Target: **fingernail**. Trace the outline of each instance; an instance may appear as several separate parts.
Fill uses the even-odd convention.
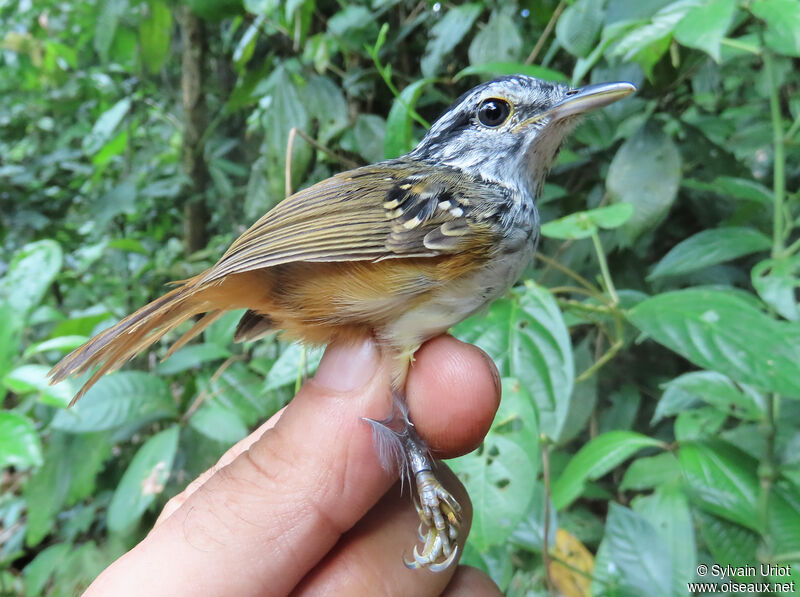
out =
[[[502,382],[500,374],[496,364],[492,358],[485,351],[481,350],[483,358],[484,358],[488,365],[493,379],[495,390],[496,395],[499,400],[501,394]]]
[[[336,391],[350,391],[360,388],[374,376],[379,363],[378,352],[373,340],[370,338],[360,342],[350,343],[335,343],[327,348],[314,377],[315,384]]]

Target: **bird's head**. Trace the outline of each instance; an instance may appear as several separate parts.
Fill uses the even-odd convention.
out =
[[[522,75],[514,75],[497,79],[477,86],[460,97],[435,123],[410,156],[433,163],[454,167],[487,180],[506,184],[535,196],[540,192],[542,182],[567,134],[572,130],[581,115],[614,102],[632,93],[637,88],[629,82],[606,83],[574,89],[562,84],[553,83]]]

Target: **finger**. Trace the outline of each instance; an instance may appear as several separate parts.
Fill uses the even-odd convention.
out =
[[[418,431],[439,458],[448,458],[458,456],[473,450],[480,444],[490,427],[500,401],[500,377],[494,364],[485,352],[480,349],[449,336],[440,336],[424,344],[417,353],[407,382],[407,395],[411,417]]]
[[[286,407],[283,407],[253,432],[235,444],[224,453],[217,463],[197,477],[181,492],[172,497],[166,504],[155,523],[154,528],[160,525],[174,512],[180,508],[187,499],[218,471],[232,462],[240,455],[250,448],[267,430],[273,428],[282,415]]]
[[[491,578],[482,571],[470,566],[459,566],[458,569],[445,590],[442,594],[442,597],[502,597],[503,594]]]
[[[223,595],[285,594],[335,545],[342,533],[349,529],[379,500],[392,483],[393,477],[382,470],[373,446],[370,428],[360,417],[381,417],[390,409],[389,377],[372,340],[358,344],[330,346],[313,380],[305,384],[278,421],[237,458],[207,479],[186,501],[136,547],[103,573],[87,594],[104,595],[180,595],[184,594]],[[139,582],[132,588],[127,580],[136,577]]]
[[[342,537],[335,547],[303,580],[294,592],[299,595],[384,595],[413,596],[440,595],[458,568],[453,566],[441,572],[408,569],[402,562],[403,557],[413,561],[412,546],[419,542],[416,531],[420,521],[408,495],[401,495],[398,483],[388,491],[378,504],[352,529]],[[472,518],[472,507],[464,487],[446,465],[437,468],[437,476],[462,505],[463,524],[460,534],[461,541],[467,536]]]

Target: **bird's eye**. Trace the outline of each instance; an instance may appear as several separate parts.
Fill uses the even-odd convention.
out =
[[[511,113],[511,106],[506,100],[497,98],[491,98],[482,101],[477,110],[477,117],[479,122],[486,127],[495,128],[505,123]]]

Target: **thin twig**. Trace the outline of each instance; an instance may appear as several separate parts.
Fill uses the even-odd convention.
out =
[[[587,369],[575,378],[574,383],[578,384],[588,379],[614,357],[624,344],[622,340],[617,340],[610,346],[608,350]]]
[[[591,237],[597,256],[604,284],[614,306],[618,304],[619,300],[610,272],[603,248],[599,238],[599,233],[595,230],[592,234]]]
[[[549,550],[550,512],[550,477],[549,454],[549,438],[543,435],[541,440],[542,442],[542,466],[545,495],[543,529],[543,541],[542,554],[548,591],[552,591],[555,585],[551,575],[551,562]]]
[[[198,394],[198,395],[181,418],[181,422],[186,422],[197,409],[209,399],[215,397],[204,390]],[[244,360],[245,356],[244,354],[238,354],[230,357],[223,362],[212,375],[209,382],[215,382],[233,362]]]
[[[292,127],[289,132],[287,142],[287,146],[285,162],[285,197],[289,197],[292,193],[291,167],[294,141],[297,131],[296,127]]]
[[[327,147],[321,144],[311,137],[301,129],[294,129],[298,135],[317,150],[321,151],[327,155],[340,163],[348,169],[355,169],[362,165],[353,160],[335,152]]]
[[[525,62],[526,66],[532,64],[544,46],[547,39],[555,26],[558,19],[566,6],[565,0],[561,0],[554,11],[543,32]]]
[[[555,269],[568,276],[593,293],[593,296],[598,294],[597,292],[597,288],[575,271],[568,268],[562,265],[556,260],[541,253],[537,253],[536,258],[544,262],[547,266]]]

